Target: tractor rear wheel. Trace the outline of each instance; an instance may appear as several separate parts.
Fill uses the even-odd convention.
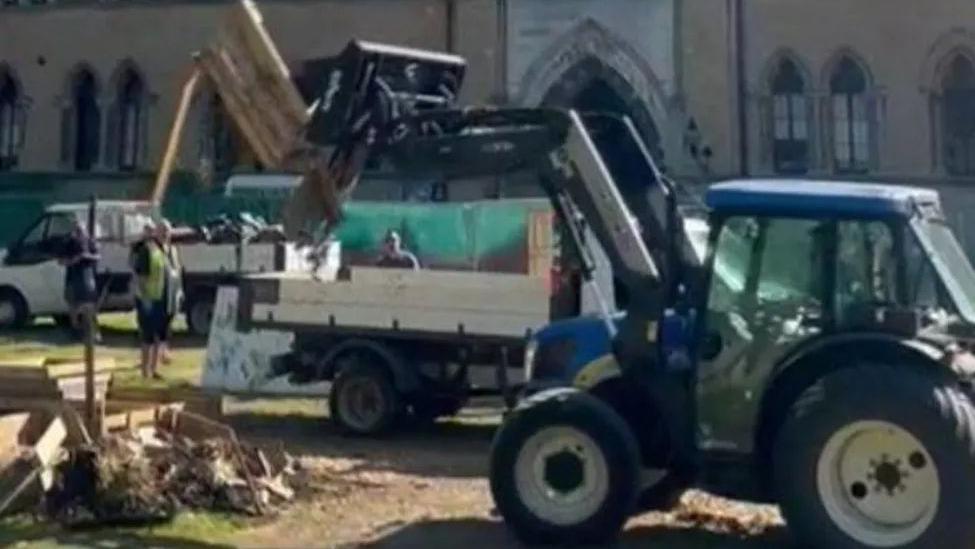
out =
[[[865,365],[834,372],[805,391],[792,407],[779,433],[774,451],[774,481],[784,515],[799,540],[814,547],[896,548],[965,547],[975,538],[975,498],[975,409],[968,395],[946,375],[897,367]]]
[[[605,543],[615,538],[634,509],[639,490],[639,458],[637,442],[626,423],[611,407],[589,394],[569,389],[558,389],[537,394],[525,401],[507,418],[497,434],[492,449],[490,472],[490,484],[495,503],[508,524],[522,540],[531,543],[567,545]]]

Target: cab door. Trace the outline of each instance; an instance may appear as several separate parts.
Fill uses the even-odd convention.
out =
[[[57,260],[72,226],[72,218],[67,214],[45,214],[15,243],[8,249],[2,274],[5,283],[15,287],[24,296],[31,314],[65,313],[67,308],[63,295],[65,269]]]
[[[822,220],[738,217],[727,220],[719,229],[713,254],[704,335],[699,351],[698,409],[700,444],[706,449],[748,453],[752,448],[755,422],[762,392],[775,364],[796,345],[823,330],[824,276],[830,250],[829,241],[836,225]]]

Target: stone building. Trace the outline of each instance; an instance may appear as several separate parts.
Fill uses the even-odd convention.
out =
[[[940,190],[949,214],[970,249],[975,249],[975,195],[969,187],[975,180],[975,3],[965,0],[857,0],[731,0],[719,2],[684,2],[682,61],[688,111],[714,153],[707,171],[710,179],[736,175],[860,179],[929,185]]]
[[[220,17],[230,2],[194,0],[121,1],[65,0],[54,2],[7,2],[0,5],[0,170],[41,171],[150,172],[158,163],[183,82],[191,68],[191,53],[213,39]],[[469,58],[472,69],[466,88],[466,99],[481,102],[494,93],[496,14],[493,0],[267,0],[260,3],[268,27],[286,60],[297,68],[306,59],[335,55],[352,37],[430,49],[455,51]],[[213,92],[203,92],[196,101],[181,158],[183,167],[192,167],[202,159],[220,165],[247,162]]]
[[[476,103],[561,106],[613,111],[630,115],[655,152],[672,169],[683,170],[680,129],[685,126],[677,56],[681,34],[675,31],[681,3],[676,0],[265,0],[260,3],[268,27],[287,61],[297,68],[304,59],[335,54],[353,37],[458,53],[470,62],[463,100]],[[147,172],[158,162],[183,80],[188,73],[191,52],[210,40],[227,1],[184,0],[131,1],[63,0],[46,3],[7,0],[0,8],[0,170],[36,171]],[[202,93],[195,104],[181,156],[182,166],[191,170],[203,163],[219,170],[233,166],[248,168],[249,161],[213,93]],[[489,184],[451,192],[456,199],[508,194]]]

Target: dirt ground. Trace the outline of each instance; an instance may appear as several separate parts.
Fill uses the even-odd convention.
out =
[[[372,440],[342,437],[327,423],[322,400],[231,402],[227,419],[245,440],[264,445],[283,444],[306,468],[301,498],[276,516],[253,519],[226,518],[216,515],[188,515],[165,527],[139,530],[107,529],[77,534],[61,532],[23,517],[16,522],[0,524],[0,546],[29,547],[186,547],[199,549],[221,547],[416,548],[475,546],[479,549],[519,547],[494,511],[486,479],[490,441],[500,420],[496,406],[483,402],[464,411],[459,418],[427,426],[411,426],[386,439]],[[620,547],[715,548],[751,549],[789,546],[788,537],[775,508],[732,503],[693,492],[675,513],[650,513],[631,520],[621,540]],[[65,340],[53,327],[40,326],[26,333],[0,338],[0,356],[48,355],[80,357],[80,348]],[[175,362],[164,370],[167,379],[162,385],[179,385],[198,381],[204,342],[182,337],[176,343]],[[103,327],[107,342],[100,352],[134,365],[137,357],[130,319],[119,316]],[[145,384],[134,371],[120,375],[116,382],[128,385]]]
[[[519,547],[494,511],[486,479],[489,446],[498,418],[491,408],[465,410],[463,417],[440,424],[408,430],[387,440],[366,440],[341,437],[319,418],[302,417],[272,418],[244,414],[235,416],[233,422],[242,436],[255,443],[274,444],[281,439],[307,468],[304,498],[270,522],[245,531],[234,543],[247,547],[288,546],[296,547],[383,548],[477,547],[481,549]],[[786,532],[775,507],[741,504],[690,492],[675,513],[648,513],[630,521],[619,547],[718,548],[790,547]]]

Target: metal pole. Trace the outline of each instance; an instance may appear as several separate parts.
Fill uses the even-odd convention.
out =
[[[97,419],[95,395],[94,363],[95,359],[94,342],[94,328],[95,316],[91,306],[83,306],[83,315],[84,349],[85,371],[85,399],[86,421],[89,433],[96,433]],[[96,197],[92,195],[89,202],[87,225],[87,238],[94,240],[96,225],[95,221],[97,201]],[[82,253],[88,253],[87,241]]]

